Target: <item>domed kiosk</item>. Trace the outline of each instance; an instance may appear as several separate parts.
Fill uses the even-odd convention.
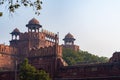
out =
[[[74,45],[74,43],[75,39],[71,33],[68,33],[63,40],[64,40],[65,45]]]
[[[68,33],[63,40],[64,42],[63,46],[62,44],[63,48],[67,48],[77,51],[79,51],[79,46],[75,45],[74,44],[75,39],[76,40],[72,34],[70,33]]]
[[[41,28],[42,27],[37,19],[33,18],[28,22],[29,23],[25,26],[28,27],[28,32],[33,32],[31,31],[35,32],[39,32],[39,28]]]
[[[18,38],[20,34],[20,33],[19,29],[15,28],[10,34],[12,35],[12,41],[14,38],[16,40],[20,38]],[[15,38],[14,37],[15,35]]]

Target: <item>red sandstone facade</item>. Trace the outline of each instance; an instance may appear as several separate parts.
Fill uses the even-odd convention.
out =
[[[14,53],[15,55],[17,51],[16,48],[8,46],[9,45],[0,44],[0,70],[13,70],[14,68]]]
[[[42,27],[39,22],[34,18],[31,20],[30,20],[26,26],[28,29],[28,31],[24,33],[20,32],[17,28],[15,29],[11,32],[12,38],[12,39],[10,42],[10,46],[9,46],[2,44],[0,46],[0,70],[5,72],[0,72],[0,80],[14,80],[15,78],[14,74],[15,64],[17,60],[18,64],[25,58],[28,58],[30,63],[38,69],[41,70],[41,69],[47,71],[45,72],[49,73],[53,80],[120,80],[120,52],[116,52],[112,55],[114,56],[110,58],[109,62],[105,63],[93,63],[69,66],[67,64],[62,58],[62,47],[67,48],[74,49],[72,50],[78,51],[80,46],[74,45],[74,37],[69,33],[67,34],[63,40],[65,41],[65,44],[61,46],[59,44],[59,39],[58,35],[49,31],[42,29]],[[6,70],[8,71],[5,71]]]

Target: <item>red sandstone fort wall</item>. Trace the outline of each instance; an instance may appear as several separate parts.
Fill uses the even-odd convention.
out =
[[[22,59],[27,57],[28,58],[30,63],[38,69],[42,69],[49,73],[52,77],[53,79],[58,78],[60,79],[58,80],[76,80],[74,79],[81,80],[99,80],[115,80],[117,79],[111,79],[111,78],[115,78],[118,77],[118,79],[117,80],[120,80],[120,53],[118,52],[113,54],[113,56],[108,63],[103,63],[95,64],[97,63],[92,64],[76,65],[72,66],[68,66],[64,60],[62,58],[62,47],[58,45],[59,43],[59,39],[58,35],[53,33],[46,30],[42,30],[40,33],[38,27],[39,29],[41,26],[37,20],[33,18],[34,19],[30,20],[27,26],[28,28],[28,32],[22,33],[17,29],[16,29],[11,33],[12,35],[12,39],[10,42],[10,46],[7,46],[3,44],[0,45],[0,69],[10,69],[14,68],[14,62],[15,56],[14,58],[12,57],[16,54],[29,54],[26,56],[22,55],[17,58],[19,58],[18,60],[22,58]],[[80,46],[74,45],[74,38],[69,32],[68,34],[64,39],[64,41],[66,37],[65,45],[62,45],[63,47],[72,49],[76,51],[78,51]],[[0,75],[0,80],[13,80],[15,79],[14,72],[1,72]],[[103,78],[104,77],[108,79],[100,79],[101,78]],[[35,25],[31,25],[31,24],[31,23]],[[38,26],[36,26],[37,23]],[[69,44],[69,45],[67,44],[68,42]],[[35,30],[37,30],[38,28],[38,31]],[[91,79],[86,79],[89,78]],[[68,39],[69,37],[69,41]],[[13,38],[14,37],[16,38]],[[10,47],[11,46],[13,47]],[[14,48],[15,47],[17,48]]]
[[[62,47],[61,46],[57,46],[57,49],[56,48],[56,45],[47,47],[42,48],[42,46],[40,49],[36,49],[34,48],[30,51],[29,56],[30,57],[40,56],[38,57],[46,56],[54,56],[52,55],[62,56]],[[57,54],[56,51],[56,50],[57,50]]]
[[[67,79],[78,78],[80,79],[85,78],[96,78],[109,77],[107,78],[112,77],[116,77],[120,76],[120,63],[103,63],[99,64],[89,64],[85,65],[73,66],[68,66],[60,68],[58,74],[59,72],[58,77],[63,78],[69,78]]]
[[[62,45],[64,49],[65,48],[71,49],[75,51],[79,51],[79,49],[80,51],[79,46],[75,45]]]
[[[14,57],[13,59],[14,54],[18,53],[17,52],[16,48],[11,47],[3,44],[0,44],[0,69],[3,70],[13,70],[14,66]],[[13,56],[12,57],[12,55],[13,55]]]

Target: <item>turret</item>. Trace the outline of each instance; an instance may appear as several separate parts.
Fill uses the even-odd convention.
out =
[[[64,40],[64,44],[67,45],[74,45],[75,38],[74,38],[72,34],[68,33],[63,40]]]
[[[20,31],[16,28],[10,33],[12,36],[12,40],[19,40]]]
[[[28,32],[38,32],[39,34],[39,28],[41,28],[42,27],[37,19],[33,18],[33,20],[32,18],[26,26],[27,28],[28,26]]]
[[[76,40],[72,34],[70,33],[68,33],[63,40],[64,42],[65,43],[61,46],[64,48],[68,48],[71,49],[75,51],[79,51],[79,46],[74,44],[75,39]]]

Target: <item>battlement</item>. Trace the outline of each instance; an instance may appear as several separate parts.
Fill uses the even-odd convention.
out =
[[[40,35],[44,35],[40,32],[39,33],[33,32],[27,32],[23,33],[20,33],[20,40],[24,40],[27,39],[25,40],[32,39],[40,39],[41,38]]]
[[[19,39],[22,40],[30,38],[30,39],[34,38],[35,39],[45,39],[49,40],[47,39],[51,40],[52,39],[54,41],[57,34],[44,29],[43,29],[39,32],[30,32],[20,33],[20,35]]]
[[[13,47],[7,46],[9,45],[0,44],[0,70],[13,70],[14,66],[14,63],[12,57],[13,59],[13,56],[11,56],[17,53],[17,49]]]
[[[37,57],[35,56],[40,57],[49,56],[53,56],[57,55],[58,56],[62,56],[62,47],[61,46],[57,46],[57,47],[56,49],[56,45],[52,45],[54,46],[44,47],[45,48],[42,47],[38,49],[33,48],[30,52],[29,55],[29,57]],[[57,54],[56,52],[57,50]]]
[[[44,29],[42,29],[42,33],[44,33],[46,37],[46,38],[55,39],[55,38],[57,34],[54,33]]]
[[[0,44],[0,53],[3,54],[1,53],[12,54],[17,53],[17,49],[13,47],[7,46],[9,45]]]

